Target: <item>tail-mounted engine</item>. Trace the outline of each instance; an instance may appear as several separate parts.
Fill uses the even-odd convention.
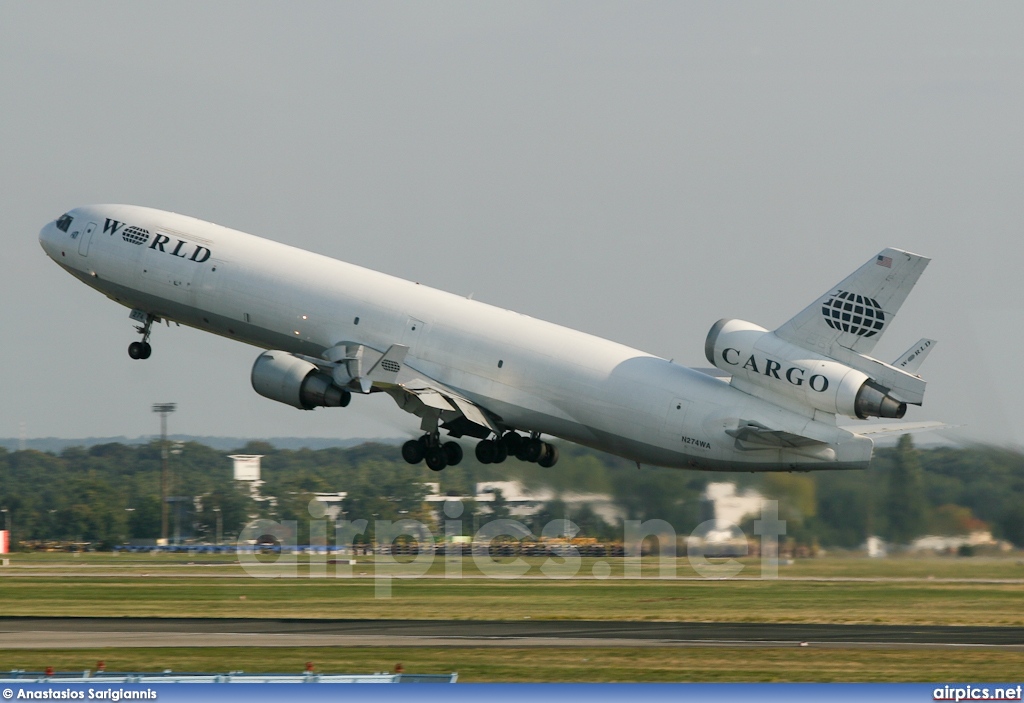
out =
[[[348,405],[351,399],[351,393],[335,384],[335,380],[332,376],[321,371],[314,364],[282,351],[266,351],[258,357],[251,372],[252,385],[256,392],[265,397],[301,409],[309,410],[318,407],[343,407]]]
[[[705,344],[705,352],[710,364],[733,375],[733,384],[742,389],[744,384],[751,384],[826,412],[864,419],[870,417],[903,418],[908,404],[891,395],[891,390],[867,374],[827,356],[813,352],[785,341],[762,327],[740,320],[722,319],[711,328]]]

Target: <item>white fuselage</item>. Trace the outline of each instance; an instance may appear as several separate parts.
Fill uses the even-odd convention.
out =
[[[104,205],[79,208],[68,213],[73,219],[66,233],[50,222],[39,234],[45,252],[74,276],[127,307],[260,347],[316,357],[342,342],[355,342],[383,351],[394,343],[410,347],[405,364],[457,391],[497,416],[509,427],[552,435],[651,465],[729,470],[864,468],[871,457],[872,441],[836,427],[834,417],[768,402],[733,388],[729,383],[617,343],[194,218],[138,206]],[[830,446],[811,452],[777,448],[741,449],[727,432],[741,419],[818,437]],[[148,237],[142,244],[129,228],[146,230]]]

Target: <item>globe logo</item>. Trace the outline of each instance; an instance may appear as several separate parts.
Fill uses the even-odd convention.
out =
[[[834,329],[855,334],[864,337],[872,337],[883,329],[885,319],[885,315],[880,305],[874,299],[864,296],[845,291],[837,291],[823,304],[822,313],[827,324]]]
[[[132,227],[128,227],[122,234],[123,239],[127,242],[140,245],[146,242],[151,234],[147,230],[134,226]]]

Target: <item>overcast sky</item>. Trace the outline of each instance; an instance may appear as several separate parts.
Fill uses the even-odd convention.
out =
[[[963,424],[962,437],[1020,444],[1024,414],[1019,368],[1024,339],[1024,4],[942,2],[566,3],[53,3],[0,1],[0,242],[0,436],[58,437],[145,435],[158,431],[152,402],[177,401],[171,431],[204,435],[386,437],[415,434],[419,422],[382,397],[356,398],[349,408],[303,412],[257,397],[248,380],[257,349],[186,328],[155,329],[151,360],[131,361],[125,347],[136,338],[127,310],[73,280],[44,255],[36,239],[41,225],[78,204],[124,202],[178,211],[597,334],[683,363],[704,366],[703,340],[717,318],[738,316],[773,329],[887,245],[907,249],[934,259],[875,353],[889,362],[924,335],[941,342],[921,370],[929,383],[924,408],[913,408],[907,418]]]

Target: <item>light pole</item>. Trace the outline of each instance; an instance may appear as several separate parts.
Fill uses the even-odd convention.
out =
[[[222,518],[221,509],[218,505],[212,509],[216,514],[216,545],[219,546],[221,545],[222,537]]]
[[[131,533],[131,520],[133,516],[135,509],[128,506],[125,510],[128,514],[126,517],[127,521],[126,529]],[[127,541],[131,538],[126,535],[122,535],[123,539]],[[114,549],[115,553],[117,552],[117,549]]]
[[[160,414],[161,420],[161,531],[162,543],[167,546],[169,514],[168,498],[170,477],[168,467],[167,422],[167,415],[175,411],[176,403],[159,403],[152,406],[152,411]]]

